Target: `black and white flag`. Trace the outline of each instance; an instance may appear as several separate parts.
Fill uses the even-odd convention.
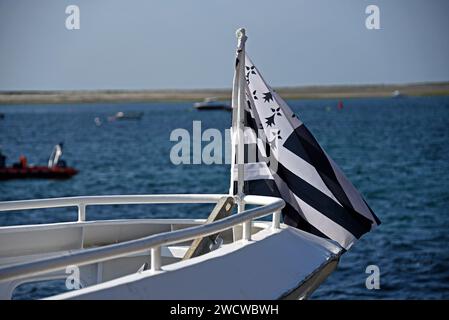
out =
[[[275,91],[270,88],[247,55],[245,61],[245,89],[246,93],[245,116],[245,135],[244,194],[281,197],[287,203],[282,213],[285,223],[316,235],[337,241],[344,249],[349,249],[357,239],[381,223],[363,198],[332,159],[324,151],[310,132]],[[236,189],[237,169],[233,164],[234,194]]]

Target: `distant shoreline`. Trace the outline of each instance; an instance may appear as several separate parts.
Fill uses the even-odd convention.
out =
[[[231,96],[231,89],[198,89],[196,90],[104,90],[82,91],[0,91],[0,104],[38,104],[85,103],[108,102],[139,102],[184,101],[188,102],[193,101],[200,101],[207,97],[216,97],[221,100],[230,100]],[[424,96],[449,95],[449,82],[440,82],[438,83],[421,83],[397,85],[350,85],[328,86],[313,86],[278,88],[275,90],[285,99],[337,99],[371,97],[391,97],[393,92],[397,90],[403,95],[410,96]]]

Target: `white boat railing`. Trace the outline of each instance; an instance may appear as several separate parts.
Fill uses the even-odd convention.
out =
[[[0,268],[0,281],[9,281],[38,275],[59,270],[71,265],[80,266],[122,257],[151,249],[151,271],[156,272],[161,270],[161,245],[168,245],[214,234],[265,216],[272,215],[272,229],[280,229],[280,211],[286,205],[282,199],[273,197],[246,195],[243,200],[245,204],[261,206],[238,213],[214,222],[169,232],[160,233],[142,238],[96,248],[85,249],[66,255],[43,259],[20,264],[7,266]],[[0,211],[25,210],[34,209],[78,206],[78,222],[83,223],[86,219],[86,207],[97,205],[132,204],[206,203],[215,203],[222,197],[230,195],[218,194],[176,194],[172,195],[128,195],[75,197],[33,200],[0,202]],[[251,231],[242,239],[247,241],[251,240]]]

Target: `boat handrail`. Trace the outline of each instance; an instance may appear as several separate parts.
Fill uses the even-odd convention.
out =
[[[59,270],[67,266],[75,265],[80,266],[104,261],[142,252],[151,249],[151,271],[156,272],[161,270],[161,245],[168,245],[214,234],[268,215],[272,215],[272,228],[275,230],[280,228],[280,211],[285,206],[285,202],[279,198],[263,196],[247,195],[242,200],[245,204],[262,206],[249,209],[214,222],[158,234],[110,245],[82,250],[60,256],[42,259],[20,264],[11,265],[0,268],[0,281],[9,281],[38,275]],[[85,206],[90,205],[157,203],[212,203],[218,201],[221,197],[230,195],[220,194],[177,194],[175,195],[166,195],[96,196],[17,201],[0,202],[0,211],[75,206],[82,207],[84,218],[81,222],[85,220]],[[244,236],[242,240],[251,240],[251,232]]]
[[[219,194],[161,194],[159,195],[114,195],[92,196],[83,196],[56,198],[10,201],[0,202],[0,212],[9,211],[55,208],[68,207],[78,207],[78,222],[86,221],[86,206],[111,205],[138,204],[163,204],[186,203],[215,203],[225,195]]]

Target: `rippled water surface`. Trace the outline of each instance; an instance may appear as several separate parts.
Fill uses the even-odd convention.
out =
[[[344,110],[337,110],[337,100],[289,101],[290,105],[365,197],[383,223],[378,229],[362,238],[353,248],[342,257],[339,267],[315,293],[312,298],[324,299],[431,298],[449,298],[449,97],[405,97],[398,99],[349,99],[344,101]],[[229,180],[229,165],[192,165],[176,166],[170,163],[170,150],[174,143],[169,140],[172,129],[184,128],[192,132],[192,120],[201,120],[203,129],[216,128],[223,132],[230,124],[230,113],[219,111],[201,112],[193,110],[190,103],[137,103],[132,104],[33,105],[0,106],[0,111],[6,115],[0,122],[0,144],[9,164],[23,154],[27,156],[30,163],[45,164],[55,143],[64,142],[64,157],[68,164],[80,170],[78,175],[67,181],[37,180],[22,180],[0,181],[0,201],[82,195],[169,193],[227,193]],[[88,208],[88,219],[160,217],[207,217],[210,206],[198,205],[178,206],[109,206]],[[76,209],[70,208],[8,213],[0,213],[0,225],[65,221],[76,219]],[[367,290],[365,286],[366,266],[376,264],[380,269],[380,290]],[[19,289],[17,294],[20,299],[54,293],[61,284],[57,283],[43,290],[29,285]],[[119,111],[144,111],[144,117],[139,121],[122,121],[108,122],[107,117]],[[95,126],[94,117],[100,117],[103,121],[102,126]]]

